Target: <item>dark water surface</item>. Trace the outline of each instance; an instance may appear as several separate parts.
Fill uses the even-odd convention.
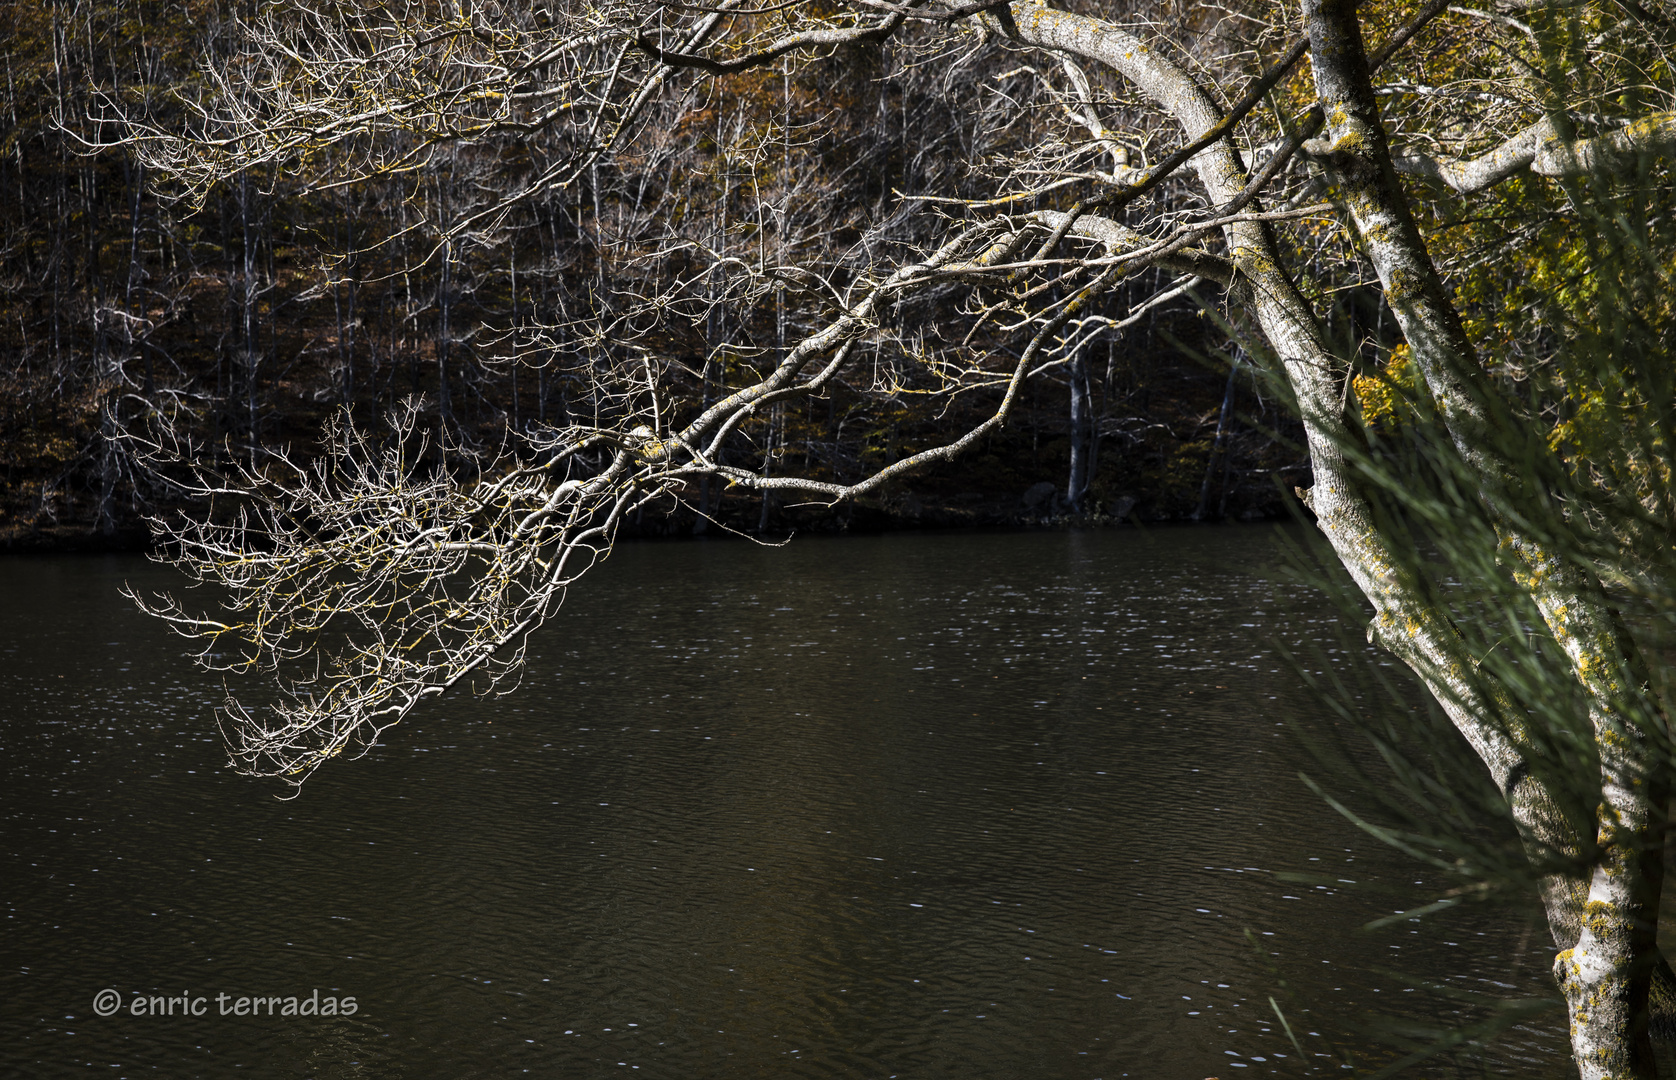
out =
[[[1264,577],[1280,558],[1273,530],[1253,529],[800,540],[778,551],[740,543],[647,544],[619,549],[534,641],[524,687],[512,697],[433,702],[363,760],[328,765],[294,802],[227,770],[210,714],[220,688],[186,662],[185,648],[116,595],[120,582],[165,587],[171,575],[134,558],[22,559],[0,562],[0,820],[4,821],[1,1076],[493,1077],[498,1076],[1065,1078],[1333,1074],[1380,1053],[1357,1019],[1373,1009],[1447,1025],[1490,996],[1551,996],[1542,931],[1502,910],[1368,934],[1366,921],[1438,895],[1412,863],[1359,834],[1303,786],[1296,773],[1311,764],[1284,723],[1330,734],[1334,720],[1275,651],[1281,643],[1350,669],[1376,661],[1341,645],[1324,602]],[[1490,1072],[1563,1076],[1562,1016],[1550,1012],[1479,1057]],[[355,998],[351,1017],[221,1016],[214,996],[309,996]],[[206,999],[203,1016],[131,1015],[135,994]],[[95,1016],[95,993],[117,989],[124,1011]],[[1272,994],[1292,1020],[1303,1058],[1277,1023]],[[1275,871],[1321,873],[1315,884],[1278,879]]]

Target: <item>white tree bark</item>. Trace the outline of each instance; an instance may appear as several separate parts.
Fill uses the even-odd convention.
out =
[[[1652,838],[1662,829],[1661,787],[1648,774],[1644,749],[1622,717],[1619,703],[1641,699],[1634,649],[1598,587],[1573,568],[1556,566],[1527,544],[1520,549],[1533,595],[1597,703],[1593,717],[1600,741],[1614,743],[1603,757],[1603,800],[1595,839],[1605,852],[1591,881],[1554,874],[1544,882],[1545,907],[1561,955],[1555,970],[1572,1008],[1575,1052],[1586,1075],[1651,1076],[1644,1030],[1653,971],[1663,966],[1653,935],[1662,870]],[[1315,478],[1311,502],[1319,524],[1376,612],[1371,634],[1415,670],[1489,769],[1507,799],[1534,858],[1578,857],[1586,844],[1573,832],[1553,792],[1533,773],[1519,717],[1496,687],[1484,686],[1455,629],[1405,576],[1340,450],[1350,442],[1330,355],[1314,316],[1283,270],[1267,226],[1259,222],[1231,225],[1226,232],[1237,284],[1290,377],[1303,416]],[[1021,43],[1058,50],[1111,66],[1176,116],[1189,140],[1208,130],[1220,117],[1213,100],[1181,68],[1118,27],[1034,4],[1017,4],[993,25]],[[1424,357],[1471,356],[1463,330],[1409,220],[1405,235],[1397,227],[1400,193],[1385,154],[1391,186],[1350,196],[1353,214],[1373,257],[1412,346]],[[1495,475],[1507,475],[1506,463],[1482,460],[1491,445],[1460,368],[1432,362],[1427,371],[1440,405],[1460,432],[1462,452]],[[1224,139],[1201,152],[1192,162],[1213,203],[1225,203],[1240,192],[1246,173],[1233,147]],[[1312,42],[1318,80],[1345,64],[1342,41],[1324,33]],[[1323,93],[1336,145],[1353,121],[1342,100]],[[1362,132],[1372,158],[1384,155],[1382,132],[1372,125],[1377,140]],[[1366,64],[1357,32],[1354,59],[1366,83]],[[1120,237],[1113,228],[1089,225],[1082,234]],[[1355,29],[1352,5],[1339,17]]]
[[[1468,160],[1434,156],[1414,149],[1398,148],[1392,152],[1393,164],[1400,173],[1428,177],[1464,194],[1483,190],[1524,171],[1547,177],[1581,177],[1608,169],[1632,167],[1642,155],[1669,153],[1676,145],[1676,113],[1658,113],[1603,135],[1585,139],[1567,138],[1550,117],[1538,121],[1489,152]]]
[[[1460,455],[1482,480],[1483,494],[1517,570],[1592,700],[1591,717],[1601,761],[1601,800],[1596,819],[1598,856],[1575,944],[1560,953],[1554,968],[1570,1011],[1573,1052],[1584,1079],[1656,1076],[1646,1032],[1649,991],[1657,960],[1656,925],[1663,870],[1661,836],[1666,786],[1658,779],[1645,717],[1656,717],[1636,649],[1590,570],[1552,554],[1499,511],[1510,504],[1540,508],[1546,494],[1499,448],[1477,379],[1481,370],[1446,287],[1430,261],[1392,165],[1367,67],[1354,0],[1304,0],[1316,83],[1328,126],[1324,161],[1385,288],[1385,293]]]

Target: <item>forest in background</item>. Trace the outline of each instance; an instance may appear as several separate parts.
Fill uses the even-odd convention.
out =
[[[725,97],[711,85],[669,92],[668,119],[629,152],[603,155],[573,186],[524,203],[512,220],[438,244],[438,235],[538,175],[564,135],[490,140],[449,150],[368,183],[334,189],[280,170],[254,171],[192,199],[157,196],[130,154],[95,150],[109,101],[143,99],[156,111],[206,48],[239,62],[228,9],[218,2],[6,4],[6,102],[0,121],[0,545],[9,548],[143,545],[143,516],[171,505],[171,492],[132,460],[119,429],[163,409],[216,453],[258,461],[278,447],[308,453],[330,414],[347,405],[363,423],[416,394],[461,469],[517,429],[608,420],[614,409],[603,342],[584,333],[707,260],[836,248],[865,259],[884,243],[922,241],[941,221],[916,192],[982,196],[974,140],[993,153],[1048,137],[1045,117],[995,128],[984,114],[989,96],[1043,73],[979,60],[953,82],[886,49],[850,50],[823,64],[760,68],[734,78]],[[785,505],[772,494],[693,487],[680,502],[626,523],[631,534],[703,533],[705,515],[742,532],[1037,522],[1056,519],[1247,520],[1283,513],[1282,491],[1309,484],[1309,468],[1288,410],[1216,346],[1226,340],[1192,295],[1180,295],[1089,341],[1072,362],[1032,380],[1006,428],[957,460],[836,512]],[[725,451],[740,466],[851,480],[968,426],[994,406],[985,394],[938,395],[914,369],[881,352],[851,365],[828,400],[777,408],[740,426]],[[712,274],[707,309],[640,333],[667,377],[703,402],[772,362],[809,308],[791,295],[808,284],[731,294],[724,274]],[[1168,282],[1155,270],[1116,288],[1104,301],[1113,320]],[[691,232],[695,221],[709,237],[707,253],[666,243],[673,222]],[[954,285],[911,302],[954,306],[964,294]],[[1074,499],[1073,456],[1086,472]],[[1185,182],[1163,198],[1192,200]],[[928,310],[928,328],[952,321]]]

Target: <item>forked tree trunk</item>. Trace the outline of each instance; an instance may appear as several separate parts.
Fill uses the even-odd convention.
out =
[[[1315,473],[1310,506],[1339,558],[1375,609],[1370,635],[1414,670],[1489,769],[1534,857],[1582,855],[1584,845],[1531,759],[1539,751],[1516,738],[1518,711],[1500,688],[1468,675],[1478,667],[1445,612],[1428,602],[1381,528],[1341,450],[1351,442],[1330,348],[1316,316],[1284,270],[1267,224],[1250,220],[1226,227],[1229,252],[1238,272],[1234,294],[1253,314],[1294,388]],[[1646,1037],[1649,1001],[1657,1003],[1672,984],[1653,937],[1661,876],[1662,789],[1646,769],[1645,746],[1632,741],[1602,756],[1603,795],[1597,842],[1604,853],[1590,882],[1555,874],[1544,882],[1544,902],[1560,956],[1555,968],[1571,1012],[1574,1052],[1585,1078],[1656,1076]],[[1200,137],[1222,117],[1218,107],[1184,70],[1124,30],[1103,21],[1030,3],[1019,3],[985,18],[990,29],[1020,44],[1066,53],[1109,66],[1174,115],[1189,139]],[[1595,700],[1597,732],[1613,731],[1617,703],[1638,699],[1642,689],[1623,676],[1638,669],[1633,646],[1601,599],[1598,583],[1541,563],[1539,551],[1526,554],[1534,596]],[[1466,342],[1415,231],[1402,244],[1371,252],[1411,346],[1433,358]],[[1311,6],[1312,56],[1328,113],[1342,128],[1351,96],[1372,93],[1352,2],[1341,0],[1331,8]],[[1234,200],[1249,178],[1236,150],[1226,138],[1201,151],[1193,164],[1214,205]],[[1376,111],[1369,111],[1358,147],[1392,176]],[[1389,212],[1370,188],[1350,200],[1354,210]],[[1468,454],[1489,451],[1487,439],[1474,446],[1463,429]],[[1409,305],[1417,292],[1441,305]],[[1432,281],[1413,277],[1422,262]],[[1393,184],[1382,198],[1401,198]]]
[[[1514,559],[1515,575],[1530,593],[1590,698],[1590,718],[1600,759],[1601,798],[1596,815],[1596,856],[1580,930],[1570,941],[1571,911],[1556,912],[1566,929],[1554,972],[1567,1001],[1574,1058],[1584,1079],[1657,1076],[1647,1033],[1651,984],[1658,965],[1657,920],[1663,874],[1662,839],[1668,786],[1655,759],[1656,733],[1644,730],[1641,717],[1656,717],[1638,650],[1591,572],[1544,549],[1521,531],[1518,523],[1498,515],[1497,532]],[[1482,371],[1448,291],[1433,265],[1396,176],[1372,86],[1353,0],[1304,0],[1317,88],[1327,120],[1325,162],[1383,284],[1387,299],[1460,456],[1482,481],[1487,506],[1540,506],[1544,495],[1519,463],[1504,459],[1473,383]],[[1549,901],[1570,908],[1575,896],[1554,895]]]

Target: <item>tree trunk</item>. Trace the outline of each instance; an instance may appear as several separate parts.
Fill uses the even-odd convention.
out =
[[[1210,453],[1208,457],[1205,476],[1203,481],[1198,505],[1193,515],[1193,521],[1202,520],[1207,507],[1210,490],[1216,467],[1223,454],[1225,431],[1231,408],[1241,357],[1237,351],[1232,361]]]
[[[1091,435],[1089,379],[1084,350],[1079,348],[1072,357],[1069,368],[1070,398],[1070,461],[1066,500],[1069,513],[1080,514],[1090,481],[1089,462]]]
[[[438,298],[439,310],[439,332],[437,342],[437,365],[439,385],[438,402],[439,414],[445,430],[452,424],[449,366],[449,353],[451,341],[451,298],[452,243],[445,241],[442,253]]]
[[[1651,983],[1657,964],[1656,926],[1663,874],[1663,832],[1667,786],[1652,751],[1658,732],[1645,730],[1644,717],[1661,724],[1638,651],[1591,571],[1535,542],[1500,509],[1508,504],[1541,508],[1546,498],[1528,469],[1505,458],[1476,380],[1482,373],[1446,285],[1435,271],[1393,167],[1369,72],[1353,0],[1304,0],[1316,83],[1327,122],[1328,149],[1321,155],[1385,288],[1385,294],[1462,459],[1482,481],[1482,494],[1515,565],[1515,576],[1529,591],[1592,700],[1590,717],[1600,758],[1601,799],[1596,815],[1597,856],[1576,941],[1555,958],[1555,975],[1567,1000],[1574,1056],[1584,1079],[1657,1076],[1647,1036]],[[1569,938],[1575,888],[1550,888],[1550,921]]]
[[[249,458],[253,464],[256,458],[258,441],[257,405],[257,383],[260,361],[259,343],[257,337],[255,266],[255,238],[251,221],[249,174],[240,176],[239,201],[243,241],[240,302],[241,306],[245,404]]]
[[[1446,614],[1427,601],[1378,523],[1342,450],[1353,443],[1333,371],[1337,365],[1316,317],[1283,269],[1267,224],[1248,220],[1227,226],[1228,249],[1240,274],[1233,292],[1255,316],[1296,394],[1315,480],[1308,500],[1320,528],[1376,613],[1369,634],[1412,668],[1487,766],[1532,850],[1581,855],[1582,842],[1571,827],[1561,800],[1526,759],[1537,751],[1514,740],[1519,718],[1499,686],[1487,685]],[[1565,957],[1568,1001],[1573,1001],[1578,1061],[1607,1059],[1624,1076],[1651,1076],[1649,1057],[1636,1050],[1634,1011],[1645,1008],[1657,952],[1642,952],[1640,961],[1617,966],[1653,944],[1646,914],[1657,909],[1659,853],[1646,836],[1662,827],[1661,815],[1648,799],[1650,784],[1631,784],[1634,760],[1611,766],[1624,782],[1608,784],[1613,804],[1603,804],[1602,814],[1629,827],[1599,837],[1618,851],[1591,884],[1556,876],[1545,882],[1544,897],[1556,941],[1579,943]],[[1174,114],[1190,140],[1205,133],[1222,117],[1219,108],[1188,74],[1156,50],[1109,23],[1032,4],[1015,4],[1006,14],[987,18],[990,28],[1022,44],[1075,54],[1110,66]],[[1223,138],[1201,152],[1192,163],[1215,205],[1233,201],[1248,179],[1231,141]],[[1368,84],[1358,33],[1353,58],[1335,42],[1311,42],[1318,76],[1350,58]],[[1607,915],[1597,936],[1577,935],[1585,903]],[[1630,858],[1627,842],[1639,835],[1645,857]],[[1605,995],[1606,1008],[1583,1009],[1591,994]],[[1387,294],[1395,311],[1400,307],[1387,277]],[[1343,3],[1351,29],[1355,29],[1354,8]],[[1602,664],[1599,670],[1618,673],[1623,666]]]
[[[344,249],[342,255],[347,273],[347,290],[342,279],[333,283],[333,301],[338,330],[338,343],[341,371],[341,387],[342,403],[347,409],[352,403],[355,390],[354,357],[358,296],[354,224],[349,200],[346,196],[343,209]]]

